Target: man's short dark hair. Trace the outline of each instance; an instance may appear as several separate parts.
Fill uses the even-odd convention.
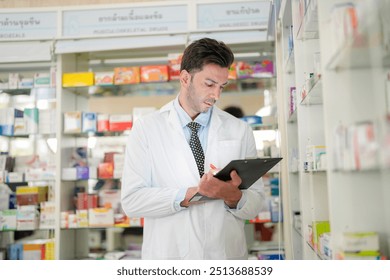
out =
[[[190,73],[201,71],[205,65],[210,64],[215,64],[221,67],[226,68],[230,67],[234,60],[234,55],[231,50],[224,42],[209,38],[202,38],[191,43],[184,51],[182,58],[181,66],[180,71],[185,70]]]

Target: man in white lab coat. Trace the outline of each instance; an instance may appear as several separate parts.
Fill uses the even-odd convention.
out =
[[[232,51],[222,42],[207,38],[192,42],[185,50],[182,58],[180,78],[180,91],[177,97],[157,111],[141,118],[136,121],[130,134],[126,149],[122,183],[122,206],[128,217],[144,217],[144,229],[142,253],[142,259],[247,259],[247,249],[244,230],[245,220],[254,218],[261,210],[265,203],[262,179],[258,180],[253,186],[246,190],[239,190],[241,179],[235,171],[230,174],[232,179],[226,182],[216,179],[210,166],[223,167],[232,160],[256,157],[256,147],[252,131],[248,124],[214,106],[228,82],[228,70],[234,59]],[[198,134],[204,155],[204,174],[200,171],[190,146],[191,129],[186,125],[193,120],[201,125]],[[213,199],[203,202],[189,202],[190,198],[197,192]]]

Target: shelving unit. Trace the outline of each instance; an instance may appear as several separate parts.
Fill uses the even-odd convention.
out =
[[[49,232],[54,239],[54,259],[74,259],[87,258],[89,251],[88,240],[95,231],[106,231],[107,236],[118,229],[114,227],[100,227],[65,229],[61,223],[61,213],[73,209],[73,190],[75,185],[84,186],[90,190],[90,180],[62,180],[62,169],[67,166],[66,158],[71,147],[86,146],[90,137],[123,137],[118,132],[70,134],[64,133],[63,120],[64,112],[81,111],[120,114],[131,114],[133,107],[152,106],[158,108],[172,99],[177,94],[178,82],[154,83],[134,85],[62,88],[62,75],[66,73],[109,70],[119,66],[166,64],[170,54],[181,53],[190,41],[206,36],[210,36],[224,41],[231,46],[239,61],[255,61],[272,58],[272,54],[263,54],[272,50],[272,42],[266,39],[270,3],[251,0],[244,3],[237,1],[223,1],[217,0],[210,3],[191,1],[187,3],[146,3],[141,5],[117,4],[105,7],[97,5],[92,7],[66,7],[47,9],[41,14],[37,8],[31,11],[39,24],[29,26],[31,31],[22,31],[6,28],[0,32],[2,37],[0,57],[4,58],[0,64],[5,73],[14,72],[47,72],[52,66],[56,68],[56,88],[50,90],[56,94],[49,108],[56,108],[56,122],[55,133],[42,136],[56,140],[51,144],[54,151],[55,178],[51,181],[55,206],[55,225]],[[262,90],[275,87],[275,77],[263,77],[236,81],[232,81],[218,105],[222,108],[232,104],[244,107],[247,115],[254,114],[262,105]],[[140,31],[127,29],[127,31],[119,30],[108,36],[101,35],[100,31],[113,28],[109,17],[132,9],[136,14],[154,10],[156,5],[162,15],[160,25],[167,29],[163,32],[153,31],[153,25]],[[229,14],[231,23],[246,27],[227,27],[219,22],[220,18],[216,17],[210,26],[201,25],[203,18],[197,14],[198,10],[207,9],[219,15],[223,11],[239,11],[244,5],[252,12],[243,19],[233,13]],[[10,19],[26,16],[19,10],[5,10]],[[29,95],[30,91],[26,89],[14,89],[11,94]],[[254,127],[255,130],[269,129],[276,130],[275,124]],[[94,20],[100,19],[103,12],[107,16],[105,22],[94,25]],[[183,14],[176,11],[197,11],[188,18]],[[174,13],[177,25],[173,26],[171,21],[165,21]],[[80,20],[78,26],[68,20],[72,17]],[[253,219],[252,224],[260,221]],[[84,18],[91,22],[84,23]],[[95,30],[99,33],[89,33]]]
[[[283,2],[285,8],[279,16],[279,25],[277,41],[277,60],[283,61],[292,55],[287,43],[291,35],[289,28],[293,25],[293,51],[296,65],[292,71],[284,62],[278,72],[278,82],[279,112],[279,122],[282,139],[281,144],[283,156],[288,158],[282,169],[282,188],[286,196],[284,200],[284,211],[286,230],[285,234],[287,258],[296,259],[360,259],[371,258],[364,252],[360,255],[348,251],[347,238],[354,238],[363,233],[377,233],[379,238],[379,249],[373,246],[372,251],[380,251],[373,258],[389,257],[390,213],[386,200],[390,197],[388,164],[389,154],[380,153],[389,149],[388,136],[388,104],[386,100],[386,74],[389,70],[387,51],[389,32],[384,14],[389,11],[389,1],[378,1],[374,4],[363,1],[312,1],[293,0]],[[329,221],[326,238],[317,240],[315,221]],[[290,99],[298,103],[296,111],[291,112]],[[296,96],[290,97],[290,87],[296,87]]]
[[[5,244],[12,243],[25,236],[32,236],[40,241],[45,259],[54,259],[54,245],[52,241],[55,236],[54,214],[52,204],[55,194],[55,179],[54,168],[55,153],[51,144],[56,135],[48,123],[39,125],[39,115],[43,114],[43,110],[56,108],[56,93],[54,88],[48,85],[41,87],[35,87],[31,84],[22,89],[14,88],[8,88],[3,84],[0,90],[2,110],[19,109],[17,120],[13,118],[13,111],[2,112],[1,123],[2,127],[1,131],[0,142],[2,156],[12,157],[15,162],[4,171],[4,166],[2,166],[0,181],[6,185],[16,194],[14,205],[16,207],[19,192],[24,187],[47,187],[47,193],[45,198],[41,197],[39,201],[45,201],[45,207],[39,202],[34,210],[25,208],[7,210],[2,207],[6,214],[1,217],[0,242],[3,249]],[[52,64],[49,60],[38,66],[35,61],[29,61],[22,65],[17,64],[12,67],[6,64],[0,63],[0,81],[8,80],[10,73],[18,73],[33,82],[34,73],[43,73],[50,74]],[[30,251],[31,258],[41,258],[42,256],[34,251]],[[33,212],[35,212],[35,219],[30,220]],[[25,194],[32,200],[31,193]],[[5,252],[1,252],[2,258],[5,256]],[[16,252],[13,257],[20,257]],[[3,217],[7,221],[3,224]]]

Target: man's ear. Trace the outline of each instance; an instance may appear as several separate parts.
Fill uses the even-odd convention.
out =
[[[180,82],[182,86],[188,86],[191,80],[191,76],[189,72],[185,70],[182,70],[180,73]]]

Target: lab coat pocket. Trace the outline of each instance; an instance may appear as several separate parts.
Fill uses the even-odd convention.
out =
[[[218,142],[218,162],[219,166],[223,167],[228,164],[231,160],[233,160],[241,158],[241,151],[242,145],[240,141],[238,140],[223,140]]]

